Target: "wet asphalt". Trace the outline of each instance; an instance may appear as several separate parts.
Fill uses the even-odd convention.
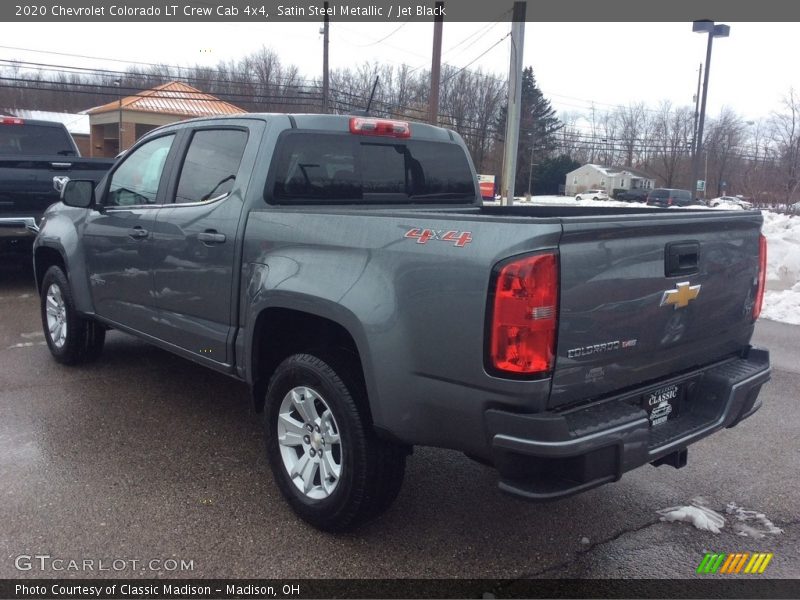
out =
[[[705,552],[773,551],[774,557],[764,576],[800,578],[800,328],[762,320],[757,327],[756,342],[773,349],[773,379],[762,391],[764,406],[754,417],[689,448],[689,464],[683,469],[645,467],[625,475],[620,481],[556,503],[530,504],[504,495],[497,489],[495,472],[455,452],[419,447],[409,461],[405,483],[397,501],[383,518],[344,536],[325,535],[299,521],[282,500],[265,460],[259,417],[252,412],[247,386],[117,332],[110,332],[102,358],[95,364],[70,369],[53,362],[43,341],[36,292],[29,274],[4,269],[0,273],[0,578],[34,577],[363,578],[692,577]],[[683,523],[660,523],[657,509],[685,504],[698,495],[720,512],[730,503],[762,513],[785,532],[758,538],[737,536],[729,523],[718,536]],[[52,559],[96,561],[94,571],[55,570],[52,563],[23,570],[26,555],[49,555]],[[96,571],[100,561],[128,560],[121,570]],[[170,561],[191,561],[191,568],[183,571]]]

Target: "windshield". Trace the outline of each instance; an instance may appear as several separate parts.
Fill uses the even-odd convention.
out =
[[[0,155],[76,155],[75,147],[66,130],[61,127],[29,124],[25,124],[0,124]]]
[[[353,202],[371,203],[462,202],[475,199],[477,193],[472,172],[464,150],[458,144],[416,140],[359,136],[348,134],[298,132],[285,135],[276,149],[277,162],[271,191],[272,201],[280,203]]]

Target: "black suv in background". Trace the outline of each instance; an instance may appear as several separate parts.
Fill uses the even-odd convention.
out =
[[[649,190],[638,188],[637,189],[619,190],[615,190],[613,197],[615,200],[633,202],[646,202]]]
[[[673,206],[686,206],[694,203],[692,194],[689,190],[662,188],[658,188],[651,191],[647,197],[647,205],[666,207]]]

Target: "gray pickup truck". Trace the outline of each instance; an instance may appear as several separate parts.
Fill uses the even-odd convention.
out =
[[[59,200],[57,189],[60,184],[71,178],[99,180],[114,163],[114,159],[90,158],[81,158],[77,146],[64,125],[58,122],[24,119],[16,117],[0,117],[0,255],[22,257],[25,265],[29,265],[31,248],[37,231],[40,218],[48,206]]]
[[[298,515],[319,528],[340,531],[382,513],[399,493],[407,455],[415,444],[455,449],[498,470],[501,490],[531,500],[552,500],[619,479],[623,473],[646,463],[684,466],[689,444],[739,422],[759,409],[758,391],[770,376],[768,352],[749,345],[763,299],[766,252],[761,213],[638,208],[482,206],[474,167],[459,135],[431,125],[362,117],[255,114],[232,118],[198,119],[160,128],[139,141],[100,182],[69,181],[60,202],[48,210],[35,244],[34,259],[45,338],[56,361],[73,365],[99,355],[107,329],[118,329],[251,385],[255,409],[264,413],[267,455],[278,486]]]

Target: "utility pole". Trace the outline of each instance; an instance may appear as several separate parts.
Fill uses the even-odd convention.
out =
[[[697,129],[699,112],[700,96],[703,67],[703,63],[700,63],[698,73],[697,92],[695,96],[695,107],[693,131],[693,135],[691,151],[693,161],[697,149],[696,145],[697,139]]]
[[[435,126],[438,122],[439,95],[441,64],[441,55],[443,20],[443,1],[437,1],[435,4],[434,29],[431,75],[431,86],[429,100],[428,121]]]
[[[503,167],[501,205],[513,205],[521,111],[521,101],[522,73],[524,38],[526,11],[526,2],[516,1],[513,6],[511,40],[511,55],[509,76],[508,103]]]
[[[323,73],[322,106],[322,113],[326,115],[329,111],[329,17],[328,12],[330,3],[326,0],[323,4],[324,12],[323,29],[322,27],[323,39]]]
[[[116,79],[113,83],[118,89],[118,145],[117,154],[123,151],[122,142],[123,127],[122,104],[121,79]]]
[[[729,37],[730,28],[728,25],[720,24],[716,24],[712,21],[703,20],[693,21],[693,31],[700,33],[707,33],[708,37],[701,103],[695,147],[695,153],[692,162],[692,169],[691,192],[696,196],[697,189],[696,189],[699,170],[699,160],[703,147],[703,135],[710,67],[711,56],[714,37]],[[704,198],[705,196],[705,183],[704,185]]]

